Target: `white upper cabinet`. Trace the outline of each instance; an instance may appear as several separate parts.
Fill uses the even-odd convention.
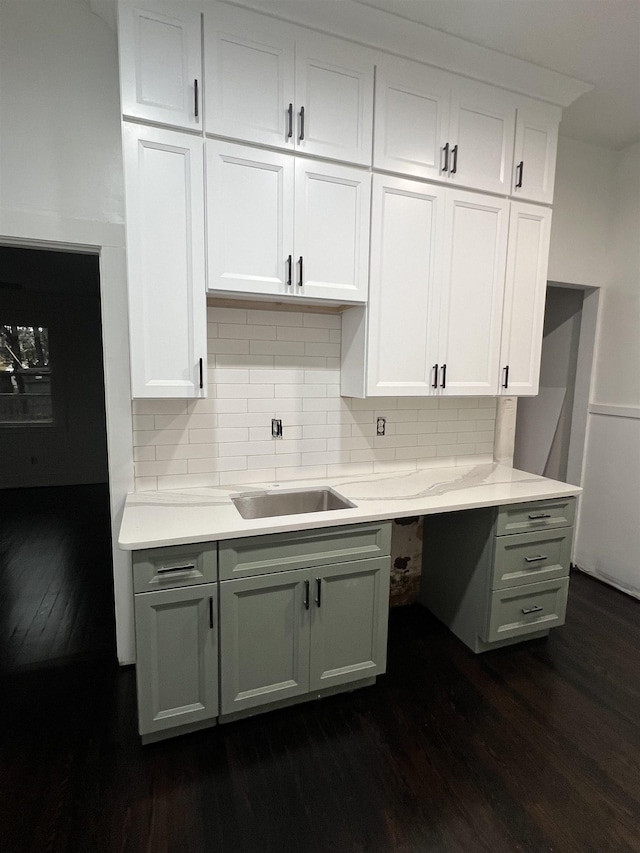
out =
[[[450,131],[449,176],[458,185],[503,194],[509,194],[511,183],[515,121],[515,101],[511,94],[503,90],[466,80],[459,80],[453,88]]]
[[[213,3],[205,13],[206,133],[333,159],[366,165],[371,164],[374,59],[368,49],[268,18],[255,12]]]
[[[297,125],[294,132],[296,149],[306,154],[365,165],[371,165],[373,120],[373,57],[367,50],[334,38],[310,32],[300,32],[296,40],[296,71],[295,82]]]
[[[444,273],[440,280],[439,383],[440,393],[450,396],[475,395],[495,395],[498,390],[500,343],[509,217],[509,201],[450,189],[447,198],[444,258]]]
[[[206,129],[209,133],[277,147],[293,147],[294,133],[294,27],[236,7],[215,4],[208,8],[205,17],[205,72],[207,80],[206,101]]]
[[[558,132],[561,113],[560,109],[550,105],[528,100],[526,104],[518,105],[516,129],[512,194],[516,197],[531,201],[551,204],[553,200]]]
[[[389,57],[381,60],[376,66],[376,85],[374,155],[374,167],[381,169],[439,181],[445,177],[444,171],[445,146],[448,140],[451,92],[451,75],[411,62]]]
[[[371,174],[355,168],[299,158],[295,162],[295,220],[294,239],[296,272],[293,290],[306,297],[328,299],[344,302],[366,302],[368,290],[369,222],[371,183]]]
[[[462,186],[503,194],[509,194],[511,184],[513,145],[516,112],[514,96],[503,90],[481,84],[413,62],[387,57],[377,64],[374,160],[374,167],[433,180],[450,181]]]
[[[123,135],[127,229],[127,250],[129,293],[129,315],[133,397],[201,397],[206,395],[206,326],[203,181],[203,139],[188,134],[124,123]]]
[[[551,222],[551,209],[513,201],[511,205],[502,338],[500,392],[507,395],[534,395],[538,393],[539,376],[547,278],[547,269]]]
[[[122,111],[125,115],[157,123],[192,129],[201,129],[202,95],[201,17],[199,9],[194,4],[170,4],[145,1],[122,0],[119,4],[119,49]]]
[[[207,140],[208,290],[281,297],[328,299],[340,302],[365,302],[367,297],[370,193],[370,174],[360,169],[298,158],[279,152],[272,152],[221,141]]]
[[[373,185],[372,220],[371,292],[369,305],[366,386],[363,390],[367,396],[430,395],[435,376],[434,365],[438,358],[438,311],[436,282],[442,273],[441,251],[446,189],[400,178],[375,175]]]
[[[400,178],[375,175],[374,182],[372,220],[372,271],[368,310],[352,309],[343,314],[343,363],[340,392],[347,396],[492,396],[498,393],[500,345],[510,201]]]

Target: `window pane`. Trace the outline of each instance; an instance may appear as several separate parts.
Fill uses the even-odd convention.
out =
[[[40,424],[53,422],[51,390],[51,368],[49,354],[49,337],[47,328],[40,326],[0,325],[0,424]]]

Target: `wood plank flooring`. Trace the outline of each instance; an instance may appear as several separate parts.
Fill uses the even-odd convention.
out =
[[[114,614],[108,488],[106,484],[53,488],[0,490],[0,670],[5,672],[74,660],[115,657]]]
[[[135,729],[135,671],[102,663],[11,674],[0,683],[0,849],[5,853],[98,851],[106,853],[318,853],[355,851],[429,853],[622,853],[640,850],[640,603],[581,574],[572,574],[567,625],[547,639],[476,656],[417,605],[391,612],[388,673],[372,688],[280,711],[142,748]]]

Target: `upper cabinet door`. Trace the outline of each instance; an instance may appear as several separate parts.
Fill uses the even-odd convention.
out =
[[[366,302],[368,289],[369,223],[371,174],[361,169],[302,159],[295,159],[295,251],[294,290],[297,295],[348,302]]]
[[[119,45],[122,112],[126,115],[162,124],[185,128],[200,128],[202,108],[201,14],[192,4],[120,1],[119,8]]]
[[[437,341],[438,313],[436,282],[441,276],[441,244],[446,192],[444,188],[395,177],[375,175],[373,185],[371,281],[369,305],[366,394],[371,396],[426,395],[431,394],[435,373],[433,366],[438,357]]]
[[[440,372],[439,381],[440,393],[453,396],[472,395],[495,395],[498,390],[498,372],[509,214],[509,201],[471,193],[450,190],[447,195],[445,247],[445,270],[441,279]]]
[[[207,139],[208,289],[269,295],[285,295],[295,293],[293,277],[293,201],[294,161],[290,155]]]
[[[547,278],[547,269],[551,222],[551,210],[513,201],[511,206],[502,339],[500,393],[508,395],[534,395],[538,393],[539,376]]]
[[[294,148],[294,28],[282,22],[241,9],[214,3],[205,13],[205,71],[207,80],[206,101],[206,132],[213,134],[277,147]]]
[[[560,110],[553,106],[529,101],[526,106],[518,107],[517,114],[512,195],[527,200],[551,204],[553,200],[558,132],[560,117]]]
[[[453,90],[449,158],[449,175],[458,185],[506,195],[510,193],[513,156],[513,145],[516,114],[514,96],[503,90],[477,83],[458,79]]]
[[[385,58],[376,67],[376,89],[374,151],[373,160],[375,168],[435,180],[446,179],[445,166],[445,147],[448,141],[451,82],[451,76],[419,64],[392,58]]]
[[[372,54],[367,50],[341,40],[300,30],[296,38],[295,126],[294,131],[296,149],[301,152],[331,159],[366,165],[371,165],[373,118],[373,92],[374,64]]]
[[[203,139],[188,134],[125,123],[123,133],[126,205],[130,337],[133,397],[201,397],[206,395],[206,320],[203,177]]]

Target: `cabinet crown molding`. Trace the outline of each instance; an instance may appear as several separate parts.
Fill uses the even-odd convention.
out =
[[[594,88],[591,84],[442,32],[379,9],[367,6],[357,0],[342,0],[338,2],[310,2],[300,3],[289,0],[248,0],[248,2],[228,4],[251,9],[284,20],[423,63],[428,56],[430,65],[494,85],[565,108],[582,95]],[[205,12],[212,0],[204,0]]]

